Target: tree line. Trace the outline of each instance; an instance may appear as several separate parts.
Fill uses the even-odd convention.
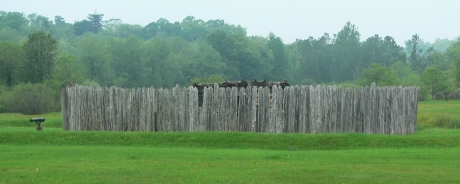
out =
[[[58,89],[61,84],[77,83],[84,85],[115,86],[130,88],[153,86],[157,88],[170,88],[176,85],[187,86],[194,82],[215,82],[243,80],[263,80],[280,81],[287,79],[293,85],[338,84],[349,85],[368,85],[372,82],[382,85],[420,86],[424,98],[447,98],[453,92],[457,92],[460,79],[460,40],[437,39],[434,43],[425,42],[416,34],[406,41],[404,46],[399,46],[392,37],[375,35],[363,40],[356,26],[348,21],[336,34],[326,33],[318,38],[297,39],[294,43],[284,44],[282,38],[270,32],[266,37],[258,36],[248,36],[244,27],[227,23],[223,20],[212,20],[204,21],[189,15],[181,21],[171,22],[162,18],[145,26],[124,23],[119,19],[105,19],[103,14],[89,14],[85,20],[69,23],[61,16],[56,16],[52,19],[36,14],[25,15],[17,12],[0,12],[0,111],[18,111],[11,107],[18,104],[13,98],[14,94],[19,94],[18,89],[41,88],[48,94],[55,95],[54,99],[58,104]]]

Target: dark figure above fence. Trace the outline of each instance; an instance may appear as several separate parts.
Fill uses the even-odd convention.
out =
[[[283,82],[281,82],[265,81],[265,80],[258,82],[255,78],[254,81],[253,81],[248,82],[243,79],[240,81],[233,82],[225,81],[221,83],[196,83],[198,82],[193,83],[193,87],[197,88],[198,92],[198,95],[199,107],[202,107],[203,101],[203,96],[204,88],[208,87],[209,88],[218,88],[216,87],[223,88],[229,88],[236,87],[238,91],[242,88],[263,87],[269,87],[270,91],[271,94],[272,90],[272,87],[276,86],[277,87],[281,87],[283,90],[286,86],[290,86],[286,78]]]

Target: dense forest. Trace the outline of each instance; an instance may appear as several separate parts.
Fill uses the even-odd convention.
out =
[[[244,27],[227,23],[223,20],[201,20],[191,16],[186,17],[180,22],[170,22],[163,18],[144,26],[124,23],[119,19],[105,19],[103,14],[89,14],[85,20],[69,23],[62,16],[56,16],[52,19],[38,14],[25,15],[21,13],[0,11],[0,112],[20,112],[30,114],[59,110],[59,89],[62,84],[71,84],[105,86],[116,86],[129,88],[153,86],[157,88],[170,88],[176,85],[187,86],[195,82],[215,82],[245,80],[258,80],[281,81],[287,78],[291,85],[337,84],[348,86],[368,85],[374,81],[380,86],[394,85],[413,86],[421,86],[421,100],[430,99],[457,99],[460,83],[460,40],[437,39],[434,43],[425,42],[416,34],[406,40],[402,47],[390,36],[375,35],[365,39],[361,38],[357,26],[348,22],[336,33],[331,34],[327,33],[318,38],[298,39],[293,43],[285,44],[281,38],[273,33],[268,33],[266,37],[248,36]]]

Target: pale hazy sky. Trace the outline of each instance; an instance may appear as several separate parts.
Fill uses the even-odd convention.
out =
[[[268,36],[270,31],[282,38],[285,43],[293,43],[297,38],[305,39],[312,35],[315,39],[326,33],[332,35],[340,31],[348,20],[357,26],[360,33],[362,41],[375,34],[382,36],[392,36],[399,45],[404,46],[404,41],[409,40],[413,34],[417,34],[426,42],[433,42],[437,38],[444,38],[453,39],[460,36],[460,0],[314,0],[192,0],[133,0],[127,1],[115,0],[0,0],[0,11],[16,11],[26,14],[35,13],[45,16],[53,20],[55,15],[60,15],[69,23],[86,19],[87,15],[95,12],[104,14],[104,20],[115,18],[121,19],[124,23],[137,24],[144,26],[151,22],[155,22],[160,18],[165,18],[171,22],[180,21],[190,15],[205,21],[212,19],[221,19],[230,24],[240,25],[246,28],[248,35]]]

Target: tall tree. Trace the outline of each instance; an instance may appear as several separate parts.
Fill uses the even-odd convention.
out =
[[[171,45],[166,39],[162,38],[160,39],[152,39],[146,42],[144,45],[146,52],[146,66],[149,70],[149,76],[148,74],[149,84],[150,84],[156,87],[164,87],[164,85],[168,79],[170,73],[168,70],[168,59],[171,54]]]
[[[103,18],[104,14],[100,14],[94,13],[95,14],[90,14],[88,15],[88,19],[91,23],[92,27],[92,32],[94,33],[98,33],[103,27],[102,20],[102,16]]]
[[[105,38],[99,35],[95,35],[91,33],[87,33],[80,37],[76,40],[76,44],[78,51],[77,60],[85,66],[88,73],[89,80],[94,81],[98,83],[103,86],[115,85],[114,78],[115,78],[112,70],[110,70],[110,53],[108,48],[108,44],[105,42]]]
[[[112,62],[111,62],[113,70],[116,74],[117,82],[118,80],[121,87],[140,87],[148,85],[147,80],[147,69],[145,66],[145,59],[144,49],[142,49],[142,42],[135,37],[131,36],[125,39],[111,39],[109,43],[110,44],[111,58]]]
[[[452,64],[449,64],[452,69],[456,79],[457,87],[460,87],[460,37],[459,37],[450,45],[445,54],[447,62]]]
[[[297,68],[296,75],[300,78],[297,80],[303,84],[324,83],[333,81],[331,73],[332,59],[332,40],[326,32],[323,36],[317,39],[310,37],[306,40],[298,40],[296,41],[299,57],[299,65]]]
[[[332,75],[334,81],[339,82],[343,82],[349,80],[357,81],[359,77],[362,70],[368,66],[360,59],[361,55],[360,38],[360,34],[357,29],[357,27],[349,22],[347,22],[343,29],[336,34],[334,40],[334,44],[332,54],[332,60],[331,71],[330,75]]]
[[[447,76],[440,70],[436,68],[429,68],[422,74],[421,78],[421,82],[425,84],[428,88],[432,98],[433,99],[435,93],[439,92],[441,93],[445,93],[448,88],[448,83]]]
[[[362,55],[364,56],[363,60],[367,63],[378,63],[382,65],[389,66],[399,61],[404,62],[406,61],[406,55],[404,52],[402,47],[398,46],[392,37],[388,36],[384,38],[379,37],[378,35],[373,35],[375,36],[370,37],[365,41],[364,41],[362,45],[363,51]]]
[[[231,79],[240,79],[239,67],[240,69],[240,63],[238,59],[238,53],[239,45],[238,41],[224,31],[219,29],[209,34],[206,38],[206,42],[211,45],[214,49],[220,53],[223,62],[226,63],[227,68],[225,69],[224,74],[227,77]],[[242,44],[241,47],[245,47]]]
[[[397,74],[390,67],[386,67],[376,63],[372,63],[370,67],[364,70],[363,69],[362,75],[359,81],[358,82],[359,85],[364,86],[369,86],[374,82],[379,86],[384,86],[399,85],[400,83],[400,79],[399,81]]]
[[[83,65],[83,64],[77,61],[75,56],[67,53],[60,53],[56,58],[55,66],[52,73],[52,79],[58,86],[64,83],[72,82],[74,84],[80,84],[80,85],[87,80],[87,73],[86,69]]]
[[[22,46],[22,44],[19,44],[7,42],[0,42],[0,84],[4,84],[9,87],[12,87],[17,81],[17,77],[16,77],[19,64],[23,62],[24,60],[24,54]]]
[[[91,22],[87,20],[84,20],[76,22],[73,25],[74,33],[75,35],[80,36],[84,34],[86,32],[92,32],[93,28]]]
[[[384,49],[383,58],[383,63],[385,66],[389,66],[399,61],[404,62],[406,61],[407,56],[404,51],[402,47],[396,44],[396,42],[393,38],[389,36],[385,36],[385,37],[383,40],[383,51]]]
[[[54,22],[56,26],[60,26],[61,27],[66,25],[66,23],[64,18],[58,15],[56,16],[55,17]]]
[[[53,22],[46,17],[33,13],[33,14],[28,15],[29,20],[30,24],[30,26],[40,29],[49,29]]]
[[[273,78],[270,80],[276,80],[281,81],[281,80],[289,78],[288,76],[290,67],[290,62],[289,64],[288,59],[287,50],[286,52],[285,46],[280,37],[275,36],[272,32],[271,34],[270,32],[267,45],[271,50],[273,54],[274,58],[274,64],[273,68],[271,72]]]
[[[212,75],[216,75],[223,76],[223,70],[225,70],[225,64],[221,59],[220,54],[207,43],[205,42],[200,42],[197,47],[194,51],[193,55],[193,59],[190,67],[194,70],[193,74],[192,75],[194,76],[188,76],[191,77],[198,77],[203,79],[208,77]]]
[[[408,62],[413,70],[418,71],[416,72],[422,73],[426,67],[422,57],[423,52],[423,48],[422,50],[419,45],[423,42],[421,38],[416,34],[414,35],[413,35],[411,40],[407,40],[405,43],[406,44],[406,48],[408,51]]]
[[[41,83],[45,80],[44,79],[51,75],[55,57],[57,53],[58,43],[52,36],[41,31],[37,31],[29,35],[27,40],[24,44],[23,49],[24,47],[25,56],[26,60],[22,63],[21,70],[22,76],[24,82]]]
[[[206,36],[209,32],[206,28],[205,22],[204,21],[200,19],[196,19],[192,16],[187,16],[189,17],[184,18],[182,22],[181,23],[181,29],[182,37],[186,40],[190,42],[195,41],[201,41],[205,40]]]
[[[460,88],[460,58],[457,58],[455,62],[454,72],[454,76],[457,88]]]
[[[21,31],[29,22],[25,16],[21,13],[17,12],[9,12],[7,13],[2,13],[0,17],[0,28],[5,27],[9,27],[14,29],[17,31]]]

